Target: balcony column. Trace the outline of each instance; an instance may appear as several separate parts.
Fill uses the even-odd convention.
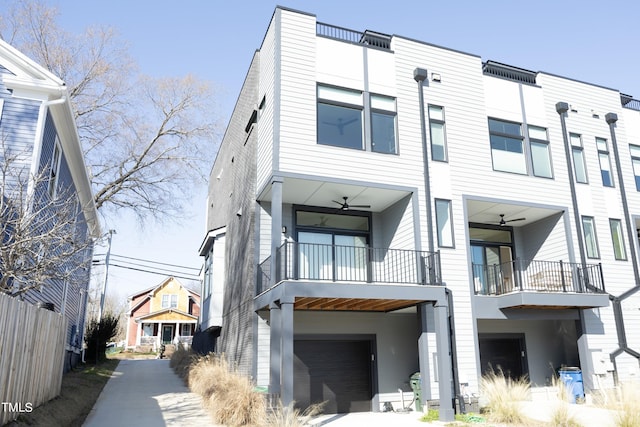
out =
[[[272,395],[280,395],[281,361],[281,343],[282,325],[280,305],[276,302],[272,302],[269,307],[270,309],[270,319],[269,323],[270,329],[270,365],[269,388],[269,393]]]
[[[282,197],[283,177],[273,177],[271,185],[272,186],[271,193],[271,247],[270,270],[270,278],[269,285],[272,286],[277,282],[277,273],[279,265],[277,257],[277,251],[281,244],[282,234]]]
[[[449,333],[448,310],[447,298],[442,298],[434,304],[434,312],[436,335],[436,341],[438,357],[439,400],[440,404],[439,411],[439,421],[449,422],[454,420],[455,416],[453,405],[454,392],[453,386],[452,363]]]
[[[419,363],[421,383],[421,388],[423,396],[423,401],[431,399],[431,386],[430,371],[429,369],[430,363],[428,339],[428,310],[432,307],[428,304],[424,303],[419,305],[418,306],[418,317],[420,330],[420,334],[418,340],[418,347]]]
[[[284,407],[286,407],[293,402],[294,374],[294,302],[292,297],[291,300],[281,300],[281,318],[282,330],[281,341],[282,339],[281,354],[282,359],[281,368],[281,400]]]

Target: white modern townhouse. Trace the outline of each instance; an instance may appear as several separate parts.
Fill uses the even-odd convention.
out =
[[[637,234],[640,227],[640,102],[617,90],[486,60],[470,54],[395,35],[356,31],[316,21],[316,15],[278,7],[254,56],[211,173],[207,211],[208,232],[199,251],[206,261],[199,332],[194,339],[194,348],[223,352],[257,383],[286,403],[293,401],[300,407],[326,400],[325,412],[381,411],[389,401],[397,410],[417,389],[421,403],[439,404],[441,419],[451,420],[455,411],[478,395],[481,375],[493,369],[530,380],[534,393],[549,385],[561,369],[572,370],[586,395],[639,375],[640,307]]]

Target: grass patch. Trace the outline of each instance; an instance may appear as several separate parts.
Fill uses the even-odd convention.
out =
[[[636,382],[626,382],[613,389],[601,390],[598,394],[594,396],[594,402],[603,408],[616,411],[613,419],[615,427],[635,427],[640,426],[640,393],[640,383]]]
[[[63,375],[60,395],[36,408],[30,413],[21,414],[17,420],[8,424],[8,426],[64,426],[77,427],[82,426],[87,416],[93,407],[104,386],[119,363],[117,359],[109,359],[96,365],[88,364],[73,370]]]
[[[485,375],[481,379],[481,394],[486,399],[485,410],[489,419],[493,422],[525,425],[532,424],[523,413],[520,402],[529,399],[530,393],[530,386],[529,382],[526,378],[522,378],[514,380],[504,375],[503,371],[499,370]]]

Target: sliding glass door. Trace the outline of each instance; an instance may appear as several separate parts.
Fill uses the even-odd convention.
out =
[[[300,279],[343,281],[367,281],[367,240],[365,236],[349,235],[326,232],[299,231],[298,236],[298,275]]]

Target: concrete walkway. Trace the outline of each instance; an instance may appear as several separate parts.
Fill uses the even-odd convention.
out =
[[[121,425],[150,426],[158,427],[167,426],[194,427],[213,426],[210,416],[203,410],[200,397],[190,391],[170,367],[168,360],[146,359],[148,360],[122,360],[105,386],[83,426],[88,427],[111,427]]]

